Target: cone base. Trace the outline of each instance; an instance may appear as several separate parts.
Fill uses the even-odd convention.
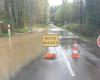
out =
[[[48,53],[44,55],[44,59],[56,59],[56,54]]]
[[[79,57],[80,59],[80,55],[78,54],[72,54],[72,58],[78,59]]]

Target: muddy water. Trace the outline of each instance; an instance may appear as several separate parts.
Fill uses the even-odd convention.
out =
[[[34,59],[38,54],[39,53],[41,52],[42,47],[41,43],[42,41],[42,37],[43,33],[37,33],[39,34],[35,33],[28,33],[26,34],[14,36],[10,38],[0,38],[0,80],[8,80],[10,76],[14,76],[16,72],[18,72],[22,67],[23,66],[29,62],[30,61]]]

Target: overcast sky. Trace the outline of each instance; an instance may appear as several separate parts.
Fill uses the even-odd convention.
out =
[[[62,0],[49,0],[50,7],[51,6],[57,6],[62,4]]]
[[[49,0],[50,7],[51,6],[57,6],[62,4],[62,0]],[[69,0],[67,1],[72,2],[74,0]]]

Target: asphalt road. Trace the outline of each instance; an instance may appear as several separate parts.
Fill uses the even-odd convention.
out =
[[[10,80],[100,80],[100,68],[95,64],[94,63],[94,62],[98,62],[99,60],[94,56],[89,53],[86,49],[82,48],[80,44],[78,44],[79,46],[80,54],[80,58],[76,60],[71,57],[72,51],[71,52],[71,48],[73,41],[73,40],[77,40],[79,38],[78,36],[73,34],[73,33],[67,31],[63,31],[62,29],[55,27],[53,27],[50,31],[50,33],[60,34],[62,38],[59,40],[61,40],[60,42],[60,46],[58,47],[49,47],[48,50],[49,51],[56,54],[57,55],[57,59],[53,60],[47,60],[43,59],[43,56],[40,56],[35,60],[31,62],[27,65],[21,69],[21,71],[16,74],[16,76],[11,78]],[[57,30],[59,31],[55,31],[55,29]],[[53,30],[54,28],[54,32]]]

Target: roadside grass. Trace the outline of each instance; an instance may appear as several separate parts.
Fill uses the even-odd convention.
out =
[[[35,28],[40,29],[48,29],[49,27],[49,25],[45,25],[45,28],[43,24],[34,24],[32,27],[32,29],[37,29]],[[25,28],[17,28],[16,31],[18,33],[25,33],[30,31],[29,27],[27,26],[23,27]]]
[[[18,33],[24,33],[29,31],[29,28],[27,27],[23,27],[25,28],[16,28],[15,32]]]
[[[85,36],[81,34],[78,34],[79,37],[83,40],[87,42],[91,43],[95,45],[97,44],[97,38],[92,37],[88,36]]]
[[[75,30],[80,27],[80,25],[75,23],[70,23],[68,24],[63,26],[64,29],[67,29],[72,31]]]
[[[97,35],[94,36],[92,31],[89,29],[83,26],[84,27],[80,27],[80,25],[75,23],[71,23],[67,25],[62,26],[64,27],[63,28],[72,32],[76,34],[83,40],[89,42],[93,44],[97,44],[96,39],[97,41]]]
[[[15,33],[26,33],[30,31],[28,26],[26,24],[26,26],[21,28],[21,27],[16,28],[14,32],[11,32],[11,35],[15,35]],[[34,24],[33,27],[33,29],[42,29],[46,30],[49,29],[50,25],[45,25],[45,28],[43,24]],[[8,34],[8,32],[2,32],[0,35],[0,37],[9,37]]]
[[[1,35],[0,33],[0,37],[8,37],[8,33],[2,33]]]

